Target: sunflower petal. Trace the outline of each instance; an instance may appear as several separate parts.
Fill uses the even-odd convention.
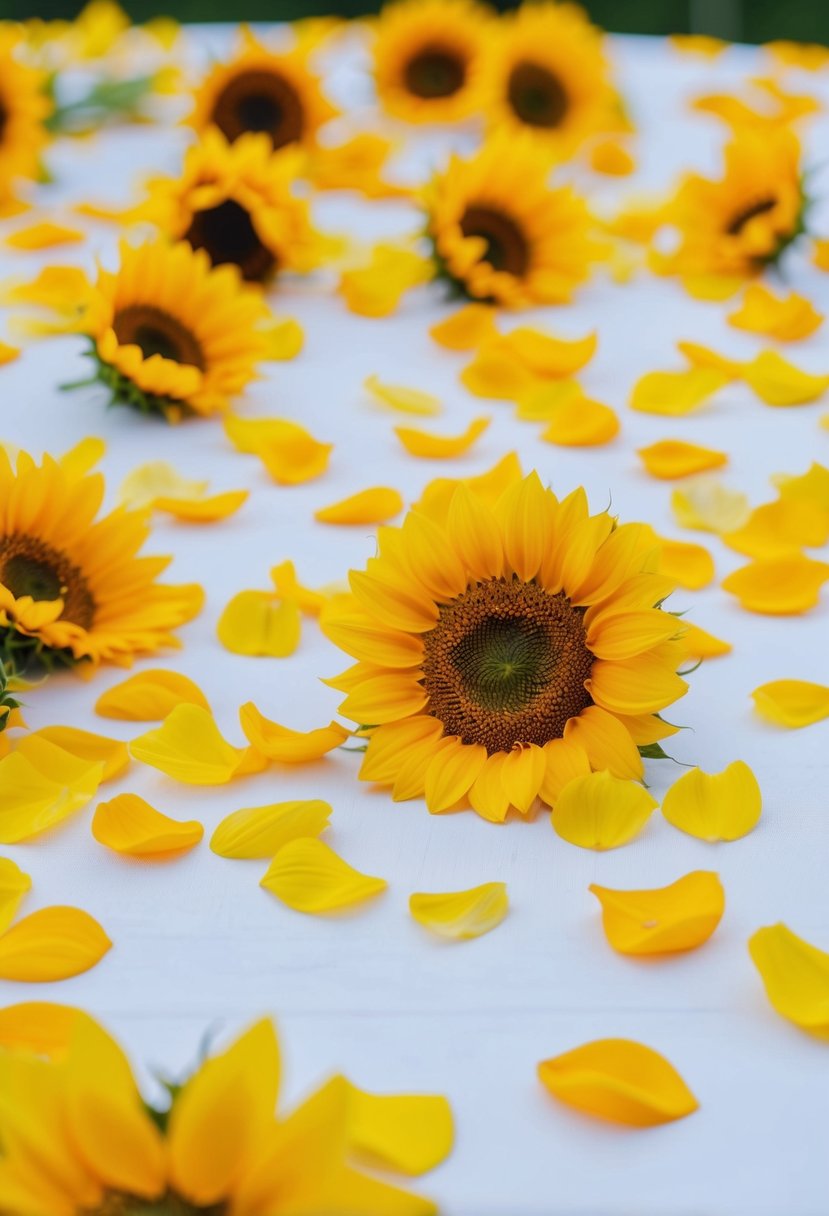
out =
[[[627,891],[614,890],[593,884],[588,888],[601,903],[604,930],[610,945],[620,953],[634,955],[662,954],[693,949],[707,941],[719,924],[725,908],[724,892],[717,874],[706,871],[693,871],[665,888]]]
[[[693,624],[687,624],[681,638],[683,654],[685,658],[694,660],[720,657],[731,653],[734,647],[728,642],[718,638],[707,631]]]
[[[638,454],[647,472],[653,477],[664,480],[679,479],[690,475],[702,473],[725,465],[729,459],[726,453],[680,440],[672,440],[668,439],[654,443],[645,448],[638,449]]]
[[[217,625],[217,636],[224,647],[232,653],[251,656],[286,657],[294,653],[299,645],[301,637],[301,613],[296,603],[288,601],[277,601],[272,593],[246,589],[233,596],[224,609]]]
[[[100,844],[119,854],[141,858],[158,858],[189,851],[200,842],[204,834],[204,827],[196,821],[183,822],[164,815],[135,794],[122,793],[110,801],[98,804],[92,823],[92,834]]]
[[[314,518],[319,522],[337,525],[367,525],[386,522],[400,513],[404,506],[402,497],[396,489],[385,487],[371,487],[314,511]]]
[[[210,842],[210,849],[219,856],[234,859],[254,859],[273,858],[280,849],[291,840],[319,836],[328,825],[332,810],[329,804],[321,800],[296,800],[236,811],[224,818],[215,830]]]
[[[421,429],[399,426],[394,428],[397,437],[410,455],[425,459],[443,459],[454,458],[466,453],[489,426],[491,419],[486,415],[473,420],[463,433],[456,436],[442,436]]]
[[[583,397],[563,401],[554,412],[547,427],[541,433],[542,440],[562,446],[600,446],[612,441],[619,432],[620,426],[618,417],[612,408],[596,401]]]
[[[662,814],[672,825],[693,836],[711,842],[736,840],[751,832],[760,819],[762,804],[761,791],[753,772],[744,761],[734,761],[718,774],[710,775],[696,768],[680,777],[665,794],[662,805]]]
[[[0,935],[4,933],[12,923],[23,899],[32,887],[31,878],[20,870],[15,862],[7,858],[0,858]]]
[[[743,378],[761,400],[770,405],[781,407],[801,405],[818,400],[829,387],[829,374],[813,375],[799,369],[775,351],[764,351],[743,368]]]
[[[264,717],[252,702],[242,705],[239,712],[242,729],[252,746],[269,760],[284,763],[309,763],[320,759],[330,751],[342,745],[349,736],[349,732],[338,723],[333,721],[327,726],[304,732],[290,729]]]
[[[501,345],[499,339],[494,342],[490,341],[480,347],[471,361],[461,372],[460,379],[465,388],[473,395],[481,398],[507,400],[518,402],[528,395],[537,385],[537,379],[515,356],[511,351]]]
[[[574,375],[592,360],[598,345],[598,335],[594,332],[580,339],[573,340],[557,338],[546,332],[528,327],[518,327],[499,340],[501,348],[513,354],[531,373],[545,378],[564,379]]]
[[[782,679],[759,686],[751,694],[758,714],[767,721],[786,728],[797,729],[810,725],[829,717],[829,687],[808,681],[792,679]]]
[[[795,341],[804,339],[816,331],[825,319],[807,299],[793,292],[784,298],[779,298],[761,284],[750,284],[747,288],[740,307],[728,316],[728,322],[734,327],[782,341]]]
[[[769,1001],[781,1016],[808,1031],[824,1033],[829,1031],[829,955],[797,936],[782,923],[758,929],[749,941],[749,951],[763,981]]]
[[[437,894],[416,893],[411,896],[409,902],[410,913],[417,922],[439,936],[454,940],[466,940],[484,935],[498,926],[507,914],[509,905],[505,883],[491,882],[468,890]]]
[[[419,389],[385,383],[376,375],[370,375],[364,382],[364,388],[377,402],[395,411],[415,415],[430,416],[438,414],[443,408],[440,399]]]
[[[829,564],[798,555],[758,560],[740,568],[725,578],[722,583],[723,589],[736,596],[744,609],[766,615],[796,615],[812,609],[818,603],[821,586],[829,580]]]
[[[352,907],[378,895],[388,887],[384,879],[363,874],[354,869],[329,847],[317,838],[297,838],[284,845],[274,858],[260,885],[274,894],[291,909],[310,914],[320,914]]]
[[[453,746],[445,748],[427,769],[425,779],[425,801],[431,814],[440,814],[451,809],[465,797],[487,760],[487,750],[479,745],[467,745],[459,740],[452,740]]]
[[[112,944],[100,925],[93,917],[78,908],[54,906],[42,909],[19,921],[0,938],[0,979],[27,982],[55,982],[73,977],[92,969],[111,948]]]
[[[454,1128],[451,1108],[446,1098],[438,1095],[379,1095],[366,1092],[346,1081],[348,1096],[347,1142],[351,1150],[366,1157],[370,1163],[410,1176],[418,1176],[433,1169],[450,1154],[454,1139]]]
[[[109,689],[98,698],[94,712],[104,717],[129,721],[162,721],[178,704],[193,704],[209,711],[209,705],[203,693],[193,681],[180,673],[159,669],[142,671]]]
[[[683,527],[708,531],[718,534],[741,528],[749,518],[751,509],[746,495],[729,489],[714,478],[703,476],[684,489],[675,489],[671,496],[671,504],[677,522]]]
[[[567,783],[559,794],[551,813],[551,820],[556,833],[570,843],[580,847],[601,850],[615,848],[627,843],[639,833],[658,804],[641,785],[615,777],[605,770],[578,777]]]
[[[0,760],[0,843],[12,844],[31,839],[52,828],[85,806],[97,792],[104,768],[101,762],[80,760],[45,740],[28,737],[19,741],[15,751]]]
[[[731,379],[725,372],[712,367],[692,367],[686,370],[677,372],[651,372],[640,378],[634,386],[629,404],[636,411],[667,416],[680,416],[691,413]]]
[[[114,779],[123,773],[130,763],[129,749],[126,743],[70,726],[53,726],[40,728],[27,737],[41,739],[58,747],[80,760],[103,765],[101,783]]]
[[[211,714],[199,705],[179,704],[171,711],[160,728],[147,732],[133,741],[129,747],[135,759],[158,769],[174,779],[188,784],[201,785],[215,785],[227,783],[236,773],[244,757],[244,750],[233,747],[223,738]]]
[[[487,340],[497,336],[496,320],[497,312],[492,306],[472,303],[463,307],[429,329],[429,333],[435,342],[449,350],[458,351],[469,351],[475,349]]]

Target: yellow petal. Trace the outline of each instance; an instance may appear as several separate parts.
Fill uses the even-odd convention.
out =
[[[816,547],[824,545],[829,537],[829,512],[816,503],[803,498],[783,497],[756,508],[738,529],[724,533],[722,539],[728,546],[745,555],[756,558],[774,558],[795,553],[803,547]]]
[[[452,1150],[454,1138],[452,1111],[447,1099],[439,1095],[379,1095],[366,1092],[347,1082],[348,1110],[347,1139],[350,1150],[364,1156],[370,1164],[410,1176],[418,1176],[431,1170],[443,1161]]]
[[[403,498],[397,490],[387,487],[374,487],[359,492],[315,511],[314,518],[319,522],[338,525],[367,525],[385,522],[393,518],[403,510]]]
[[[320,914],[352,907],[378,895],[388,887],[385,880],[360,873],[345,862],[339,855],[317,838],[297,838],[283,846],[273,860],[260,885],[273,893],[285,904],[295,910],[311,914]]]
[[[704,472],[725,465],[729,459],[726,453],[678,440],[663,440],[641,449],[637,452],[646,470],[650,475],[659,479],[670,480]]]
[[[32,885],[30,877],[22,872],[15,862],[7,858],[0,858],[0,934],[4,933],[12,923],[23,899],[30,889]]]
[[[639,379],[634,387],[629,404],[632,409],[642,412],[670,416],[682,416],[694,411],[708,398],[727,383],[730,378],[725,372],[712,367],[692,367],[686,370],[677,372],[656,372],[648,373]]]
[[[681,280],[683,286],[690,296],[696,299],[707,301],[721,301],[731,299],[744,285],[744,276],[729,276],[721,274],[684,275]]]
[[[154,505],[155,509],[171,515],[183,523],[212,523],[228,518],[242,507],[249,497],[248,490],[234,490],[194,499],[180,499],[162,496],[156,499]]]
[[[688,341],[677,341],[677,347],[680,353],[684,355],[694,369],[713,369],[723,374],[730,380],[738,379],[741,374],[744,366],[741,362],[730,359],[709,347],[701,344]]]
[[[784,407],[810,403],[822,397],[829,385],[829,375],[813,375],[800,370],[774,351],[764,351],[744,367],[743,374],[745,380],[761,400],[770,405]]]
[[[445,459],[459,456],[467,452],[488,427],[491,421],[490,417],[479,417],[471,422],[464,432],[456,436],[442,436],[421,429],[405,427],[394,427],[395,433],[409,454],[423,459]]]
[[[590,166],[596,172],[611,176],[627,176],[635,172],[636,162],[630,151],[616,140],[607,139],[594,144],[590,152]]]
[[[294,602],[302,612],[312,616],[318,616],[329,601],[330,596],[307,587],[298,581],[293,561],[288,560],[272,567],[270,573],[278,599]]]
[[[785,298],[779,298],[761,284],[751,284],[747,288],[740,307],[728,316],[729,323],[735,327],[782,341],[797,341],[807,337],[818,329],[824,318],[807,299],[795,293],[791,293]]]
[[[264,336],[266,343],[266,353],[264,357],[271,361],[290,361],[297,357],[302,351],[305,339],[303,329],[297,321],[291,318],[279,319],[259,331]]]
[[[814,461],[807,472],[800,475],[777,474],[771,477],[781,498],[799,500],[809,502],[829,513],[829,469]]]
[[[417,415],[430,416],[438,414],[443,408],[440,399],[419,389],[382,382],[377,375],[369,375],[364,382],[364,387],[375,401],[395,411]]]
[[[731,653],[733,649],[732,645],[694,624],[685,624],[685,630],[681,639],[684,657],[692,660],[720,657]]]
[[[199,706],[188,704],[179,704],[171,711],[160,728],[146,732],[131,743],[130,749],[134,758],[163,772],[174,779],[187,784],[202,785],[215,785],[227,783],[236,773],[244,758],[244,750],[233,747],[223,738],[210,712]]]
[[[715,576],[715,565],[710,553],[703,546],[662,537],[658,537],[659,548],[657,569],[660,574],[664,575],[681,587],[691,590],[698,590],[710,584]]]
[[[275,418],[246,420],[231,414],[224,419],[225,432],[238,451],[259,456],[271,477],[279,484],[288,485],[301,484],[318,477],[327,469],[333,445],[319,441],[302,426],[287,419]]]
[[[565,379],[553,381],[536,381],[528,392],[517,401],[514,417],[524,421],[535,422],[550,422],[561,413],[565,419],[571,418],[572,408],[586,400],[578,381]]]
[[[460,379],[469,392],[478,397],[507,400],[518,402],[528,395],[537,385],[537,377],[520,362],[510,350],[501,345],[501,339],[489,341],[479,348],[473,359],[461,372]]]
[[[829,1030],[829,955],[796,935],[783,924],[779,924],[758,929],[748,942],[750,955],[762,978],[769,1001],[781,1016],[808,1031],[824,1034]]]
[[[298,606],[291,601],[280,602],[269,592],[250,590],[237,593],[225,607],[217,625],[217,636],[224,647],[232,653],[250,656],[286,657],[296,652],[301,636],[301,614]]]
[[[295,800],[236,811],[224,818],[214,832],[210,842],[210,849],[219,856],[235,859],[251,859],[272,858],[283,845],[296,838],[319,836],[328,825],[332,810],[329,804],[320,800]]]
[[[829,717],[829,687],[812,682],[794,679],[782,679],[759,686],[751,694],[758,714],[767,721],[780,726],[792,729],[802,728]]]
[[[0,760],[0,843],[11,844],[30,839],[55,826],[85,806],[95,794],[100,783],[104,766],[100,761],[80,760],[44,739],[28,736],[18,742],[15,751]]]
[[[610,442],[618,433],[620,426],[618,417],[612,408],[596,401],[583,397],[563,401],[553,413],[548,425],[541,433],[542,440],[562,446],[599,446]]]
[[[758,560],[740,568],[725,578],[722,583],[723,589],[735,595],[746,610],[768,615],[795,615],[808,611],[818,603],[821,587],[829,578],[829,564],[813,560],[800,555]]]
[[[83,242],[86,235],[81,231],[47,221],[31,225],[17,230],[5,239],[9,247],[21,251],[37,251],[58,246]]]
[[[209,710],[209,705],[204,695],[194,682],[180,673],[161,669],[148,669],[129,678],[114,686],[100,696],[95,706],[95,712],[104,717],[129,721],[159,721],[165,719],[177,705],[188,703]]]
[[[503,882],[491,882],[468,890],[437,894],[418,893],[411,896],[409,902],[410,913],[417,922],[439,936],[454,940],[466,940],[484,935],[499,925],[507,914],[509,907],[506,886]]]
[[[27,982],[53,982],[67,979],[85,972],[94,967],[113,946],[100,925],[93,917],[78,908],[54,906],[42,909],[19,921],[0,938],[0,979]]]
[[[679,778],[665,794],[662,805],[662,814],[672,825],[693,836],[711,842],[736,840],[751,832],[760,819],[762,804],[761,791],[753,772],[744,761],[733,761],[719,774],[707,774],[697,767]]]
[[[747,496],[740,492],[731,490],[713,477],[701,477],[683,489],[675,489],[671,496],[671,505],[677,522],[683,527],[708,531],[718,534],[733,531],[743,526],[750,516],[751,510]]]
[[[620,953],[634,955],[662,954],[693,949],[707,941],[719,924],[725,908],[725,895],[718,876],[709,871],[693,871],[665,888],[627,891],[614,890],[593,884],[588,888],[601,903],[604,931],[610,945]]]
[[[27,737],[40,738],[60,748],[81,760],[103,764],[101,782],[105,782],[121,775],[129,765],[130,759],[128,746],[124,742],[68,726],[42,727]]]
[[[539,1064],[538,1073],[543,1085],[559,1100],[585,1113],[629,1126],[649,1127],[677,1120],[694,1112],[699,1107],[696,1099],[672,1065],[658,1052],[634,1041],[622,1039],[605,1039],[592,1042]]]
[[[601,850],[619,847],[632,839],[641,831],[657,804],[641,785],[612,776],[608,771],[601,771],[578,777],[568,782],[559,794],[551,814],[551,820],[556,833],[567,841],[580,847]]]
[[[4,366],[13,362],[19,358],[22,352],[20,348],[1,341],[0,342],[0,366]]]
[[[92,834],[99,843],[119,854],[142,858],[157,858],[188,851],[200,842],[204,834],[203,826],[195,821],[182,822],[162,814],[137,795],[124,793],[97,806],[92,823]]]
[[[595,332],[575,340],[557,338],[546,332],[528,327],[518,327],[499,340],[502,349],[512,354],[533,374],[551,379],[568,378],[584,367],[594,357],[598,344],[598,338]]]
[[[485,341],[497,336],[496,311],[492,306],[472,303],[465,306],[442,321],[430,327],[429,335],[441,346],[454,351],[469,351],[475,349]]]
[[[20,1052],[41,1056],[50,1060],[64,1060],[69,1050],[79,1021],[91,1020],[88,1015],[73,1007],[47,1002],[24,1002],[0,1009],[0,1047],[7,1051]]]
[[[240,719],[243,732],[253,747],[270,760],[285,763],[309,763],[319,759],[332,750],[342,745],[350,733],[338,723],[333,721],[327,726],[304,732],[290,729],[264,717],[252,703],[247,703],[240,708]]]
[[[189,479],[180,475],[173,465],[165,461],[159,460],[147,462],[135,468],[122,482],[118,492],[118,503],[134,510],[153,506],[160,496],[178,500],[197,499],[205,495],[209,482]]]

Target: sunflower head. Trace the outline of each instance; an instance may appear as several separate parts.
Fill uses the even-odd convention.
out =
[[[635,524],[619,526],[607,513],[590,516],[583,490],[560,501],[534,475],[516,479],[504,465],[491,477],[426,496],[399,528],[381,529],[378,556],[351,577],[352,600],[334,602],[322,617],[325,631],[358,662],[333,684],[348,693],[341,712],[369,729],[369,742],[360,776],[392,787],[394,799],[424,796],[433,813],[469,804],[486,818],[504,819],[510,807],[527,814],[539,798],[550,806],[570,777],[604,768],[623,778],[642,778],[641,751],[675,730],[657,715],[687,690],[676,669],[682,659],[681,624],[660,606],[671,587],[653,571],[654,556],[648,530]]]
[[[177,421],[184,413],[207,415],[225,410],[231,398],[242,391],[255,375],[256,363],[265,356],[266,342],[257,326],[267,313],[259,291],[243,285],[238,267],[230,264],[212,268],[207,252],[182,242],[172,246],[162,240],[137,247],[122,242],[118,268],[113,272],[100,269],[95,289],[78,327],[92,339],[97,378],[110,389],[112,401]]]
[[[100,474],[77,474],[47,455],[39,465],[26,453],[19,454],[16,464],[0,449],[0,499],[6,506],[0,525],[0,662],[11,672],[72,665],[80,661],[130,663],[134,655],[177,644],[171,632],[199,612],[203,598],[201,587],[160,585],[155,580],[171,559],[138,556],[149,532],[145,513],[118,511],[97,519],[105,486]]]
[[[48,140],[47,121],[53,109],[53,105],[48,96],[46,74],[21,62],[17,52],[22,39],[12,26],[0,27],[0,200],[9,195],[17,179],[37,180],[40,173],[40,155]]]
[[[190,124],[201,132],[210,126],[216,126],[231,143],[247,132],[262,133],[269,139],[275,150],[294,144],[313,146],[320,127],[338,112],[323,94],[319,78],[309,69],[309,47],[301,43],[290,52],[272,53],[245,30],[243,47],[230,61],[214,65],[196,92]]]
[[[376,89],[381,106],[390,114],[410,122],[450,122],[466,118],[479,112],[482,102],[483,61],[494,34],[492,11],[473,0],[395,0],[384,7],[376,24],[372,51]]]
[[[427,233],[431,242],[439,275],[447,279],[455,291],[469,298],[513,307],[566,302],[590,273],[591,262],[599,255],[591,236],[591,219],[585,202],[568,187],[549,186],[550,163],[527,138],[502,136],[490,139],[481,150],[465,161],[453,155],[446,169],[434,177],[423,193]]]

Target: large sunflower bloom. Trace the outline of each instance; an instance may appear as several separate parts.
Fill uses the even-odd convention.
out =
[[[203,602],[203,590],[197,585],[172,586],[156,583],[157,576],[168,566],[171,558],[138,556],[150,532],[145,513],[119,510],[96,520],[104,494],[104,480],[100,474],[73,475],[48,455],[38,464],[26,453],[19,454],[15,468],[7,454],[0,448],[0,660],[19,673],[28,665],[61,666],[82,660],[128,665],[134,656],[177,643],[171,632],[197,614]]]
[[[268,135],[275,150],[294,143],[313,147],[320,127],[338,112],[323,94],[319,78],[309,69],[309,48],[301,43],[289,52],[272,53],[246,30],[242,50],[231,60],[213,66],[196,92],[194,109],[188,120],[195,129],[202,132],[211,125],[218,127],[230,142],[248,131]]]
[[[485,818],[502,821],[511,806],[527,814],[538,797],[550,806],[570,777],[604,768],[625,779],[642,777],[640,749],[673,732],[657,715],[687,690],[677,673],[682,656],[680,622],[659,606],[672,587],[650,571],[650,543],[641,525],[616,526],[609,513],[591,516],[581,489],[560,502],[533,474],[508,487],[492,505],[470,485],[459,485],[448,499],[442,491],[412,510],[401,527],[380,530],[379,555],[351,577],[352,600],[332,605],[323,615],[324,629],[358,663],[332,683],[347,693],[341,712],[370,730],[361,778],[391,786],[396,800],[423,796],[434,813],[468,803]]]
[[[527,3],[502,20],[499,37],[493,44],[487,67],[487,112],[491,125],[514,134],[521,131],[530,133],[558,156],[571,154],[588,136],[620,126],[620,100],[613,87],[601,31],[590,23],[584,11],[576,5],[555,3]]]
[[[0,1209],[12,1216],[282,1216],[315,1216],[356,1211],[363,1216],[429,1216],[436,1210],[430,1201],[376,1179],[352,1165],[349,1108],[353,1091],[344,1077],[335,1077],[288,1116],[277,1117],[280,1058],[274,1026],[267,1020],[256,1024],[226,1051],[209,1059],[174,1095],[171,1110],[155,1111],[144,1104],[128,1060],[116,1042],[88,1015],[62,1006],[30,1005],[5,1010],[4,1024],[15,1047],[0,1050],[0,1131],[4,1150],[0,1164]]]
[[[569,187],[551,187],[548,182],[550,166],[527,137],[493,138],[468,160],[452,156],[446,169],[434,177],[424,190],[423,201],[427,219],[427,234],[432,243],[439,274],[448,279],[456,291],[470,298],[515,307],[566,302],[589,276],[591,262],[599,253],[590,236],[591,219],[585,202]]]
[[[49,138],[45,122],[54,108],[46,93],[46,74],[21,63],[16,56],[16,50],[21,38],[12,27],[0,27],[0,204],[9,197],[16,179],[38,179],[40,171],[40,155]]]
[[[474,0],[396,0],[384,7],[375,25],[372,49],[375,81],[379,102],[388,113],[410,122],[452,122],[480,113],[483,60],[488,46],[495,33],[491,11]]]
[[[243,285],[238,267],[229,264],[213,268],[206,251],[182,242],[172,246],[164,240],[137,247],[121,243],[119,265],[115,273],[102,269],[79,327],[93,339],[98,379],[109,387],[114,401],[134,406],[143,412],[157,412],[174,421],[186,412],[207,415],[223,411],[255,376],[255,364],[266,356],[266,342],[257,326],[267,313],[259,291]]]

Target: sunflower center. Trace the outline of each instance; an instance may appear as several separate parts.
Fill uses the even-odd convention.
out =
[[[172,1193],[158,1200],[150,1201],[117,1193],[110,1193],[105,1199],[103,1204],[84,1216],[224,1216],[226,1209],[224,1205],[213,1205],[209,1207],[197,1207],[184,1201]]]
[[[441,721],[447,734],[459,736],[466,744],[482,744],[491,753],[511,750],[517,743],[542,745],[563,735],[566,722],[592,703],[584,685],[590,674],[595,656],[587,649],[582,610],[572,607],[566,596],[551,594],[536,584],[495,578],[475,585],[441,609],[437,625],[424,635],[423,684],[429,696],[428,712]]]
[[[525,274],[529,268],[530,258],[529,246],[523,231],[511,217],[503,213],[487,207],[473,205],[466,210],[459,223],[464,237],[477,237],[485,242],[484,260],[495,269],[519,277]]]
[[[0,100],[0,140],[2,140],[8,120],[8,113],[2,100]]]
[[[525,61],[517,64],[510,73],[507,89],[508,102],[517,117],[525,124],[551,130],[561,125],[569,109],[569,97],[559,78],[545,67],[533,62]]]
[[[241,73],[228,83],[217,98],[212,115],[213,120],[229,141],[233,141],[246,132],[263,132],[269,135],[275,149],[299,141],[304,133],[305,119],[303,105],[293,86],[281,76],[271,71],[257,70]]]
[[[0,582],[15,598],[30,597],[36,601],[53,601],[61,598],[64,602],[62,619],[87,629],[92,625],[95,613],[95,603],[82,572],[62,553],[36,538],[15,534],[0,538]]]
[[[755,218],[771,211],[777,204],[777,199],[773,197],[766,197],[754,203],[736,215],[726,228],[727,235],[739,236],[747,224]]]
[[[275,267],[276,260],[273,254],[261,241],[247,210],[234,200],[229,199],[216,206],[196,213],[184,238],[195,249],[205,249],[214,265],[232,263],[239,267],[245,279],[251,281],[263,281]]]
[[[179,320],[163,310],[152,305],[131,305],[116,312],[113,322],[113,328],[120,344],[138,345],[145,359],[157,355],[175,362],[194,366],[203,371],[206,367],[205,357],[199,341]]]
[[[425,47],[406,64],[404,78],[408,90],[415,96],[426,99],[436,99],[450,97],[463,87],[466,77],[466,65],[462,58],[451,49],[438,46]]]

